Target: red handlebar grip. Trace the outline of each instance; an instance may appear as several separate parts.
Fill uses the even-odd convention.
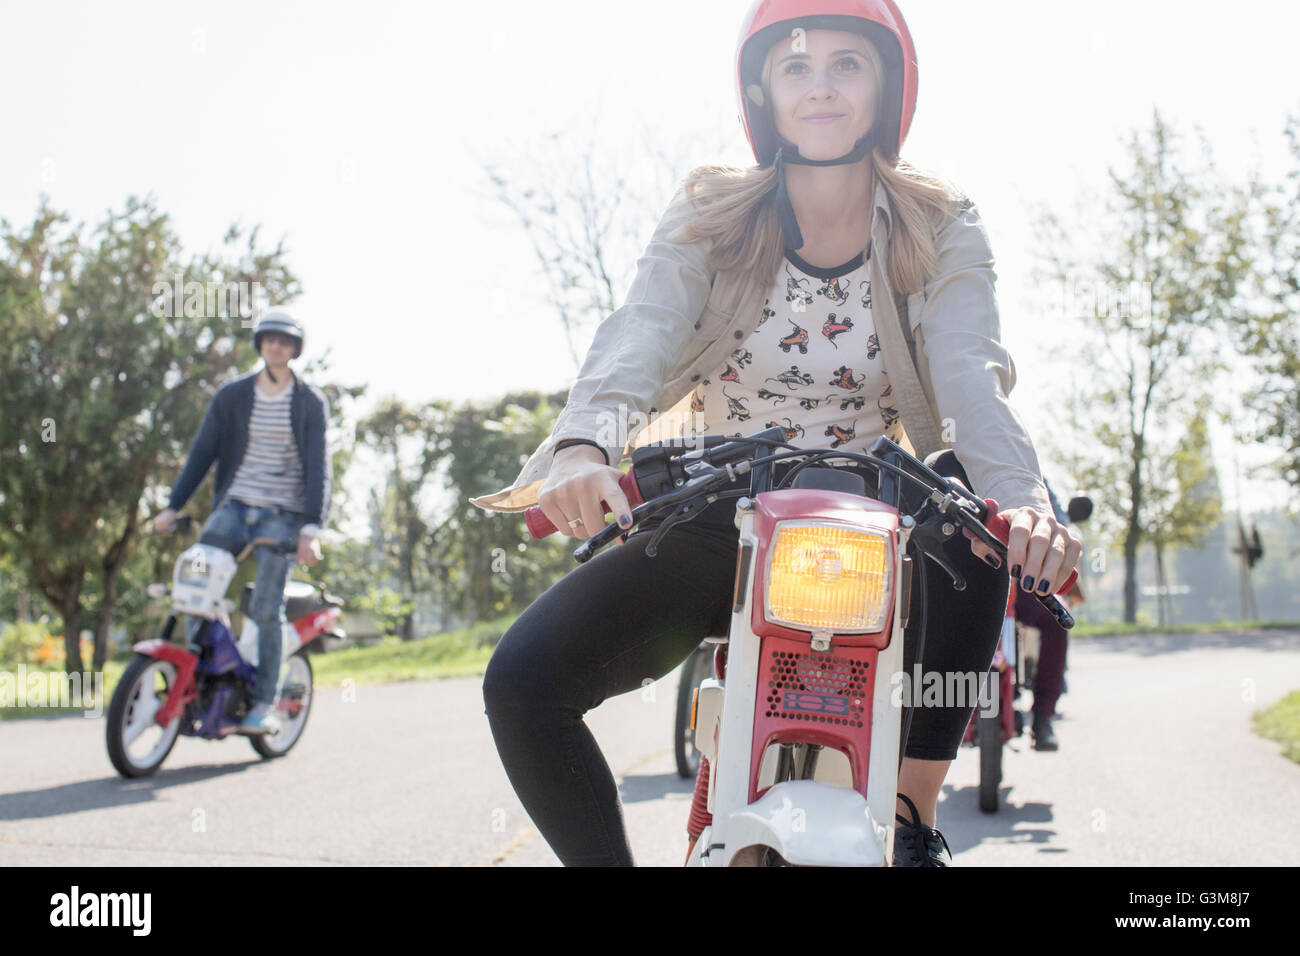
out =
[[[531,536],[537,540],[555,533],[557,529],[539,506],[531,506],[525,512],[525,521]],[[628,500],[630,508],[634,508],[644,503],[633,471],[630,470],[619,479],[619,486]],[[613,510],[602,500],[601,504],[606,515]]]
[[[1009,523],[1001,514],[995,499],[984,499],[985,503],[988,508],[988,514],[985,520],[985,525],[993,535],[1004,544],[1008,543],[1010,527]],[[1078,572],[1077,568],[1071,572],[1069,577],[1057,590],[1056,594],[1065,594],[1073,587],[1078,577]]]

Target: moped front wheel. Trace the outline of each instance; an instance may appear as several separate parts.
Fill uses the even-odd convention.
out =
[[[264,758],[271,759],[283,756],[297,743],[303,732],[310,712],[313,695],[313,671],[306,653],[294,653],[286,663],[287,671],[282,682],[276,713],[281,728],[277,733],[250,737],[250,743],[254,750]]]
[[[180,713],[164,728],[154,719],[177,686],[177,671],[173,662],[137,653],[125,670],[115,689],[108,711],[106,725],[107,748],[112,765],[123,777],[136,778],[153,774],[163,762],[176,742],[183,717]]]

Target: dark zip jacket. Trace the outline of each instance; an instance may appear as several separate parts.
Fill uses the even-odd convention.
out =
[[[205,477],[214,460],[216,464],[214,510],[220,505],[245,455],[257,371],[220,386],[210,403],[199,431],[190,449],[186,463],[171,492],[168,507],[180,511]],[[302,383],[294,376],[291,400],[291,426],[304,474],[305,496],[304,524],[323,526],[327,515],[332,481],[332,468],[326,441],[329,402],[319,389]]]

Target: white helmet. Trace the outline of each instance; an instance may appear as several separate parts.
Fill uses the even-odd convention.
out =
[[[297,341],[294,358],[300,357],[304,342],[304,334],[302,324],[287,312],[282,310],[272,310],[261,315],[254,328],[254,345],[256,350],[260,355],[261,338],[264,333],[271,332],[276,332],[295,338]]]

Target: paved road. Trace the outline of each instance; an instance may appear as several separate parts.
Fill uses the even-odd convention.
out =
[[[103,749],[103,722],[75,716],[0,722],[0,865],[327,865],[342,864],[557,865],[557,860],[521,810],[492,747],[477,678],[357,688],[354,702],[336,688],[320,691],[306,735],[289,758],[264,763],[242,739],[213,743],[182,738],[156,777],[131,783],[116,776]],[[977,759],[974,750],[962,750],[944,787],[939,822],[960,865],[1299,865],[1300,857],[1300,766],[1281,757],[1277,745],[1252,734],[1249,714],[1300,686],[1300,632],[1078,640],[1070,647],[1069,693],[1062,698],[1058,754],[1035,753],[1025,745],[1007,755],[1002,811],[986,816],[976,809]],[[676,865],[682,858],[689,786],[675,776],[669,749],[675,674],[651,687],[608,702],[587,717],[619,780],[632,844],[639,864]]]

